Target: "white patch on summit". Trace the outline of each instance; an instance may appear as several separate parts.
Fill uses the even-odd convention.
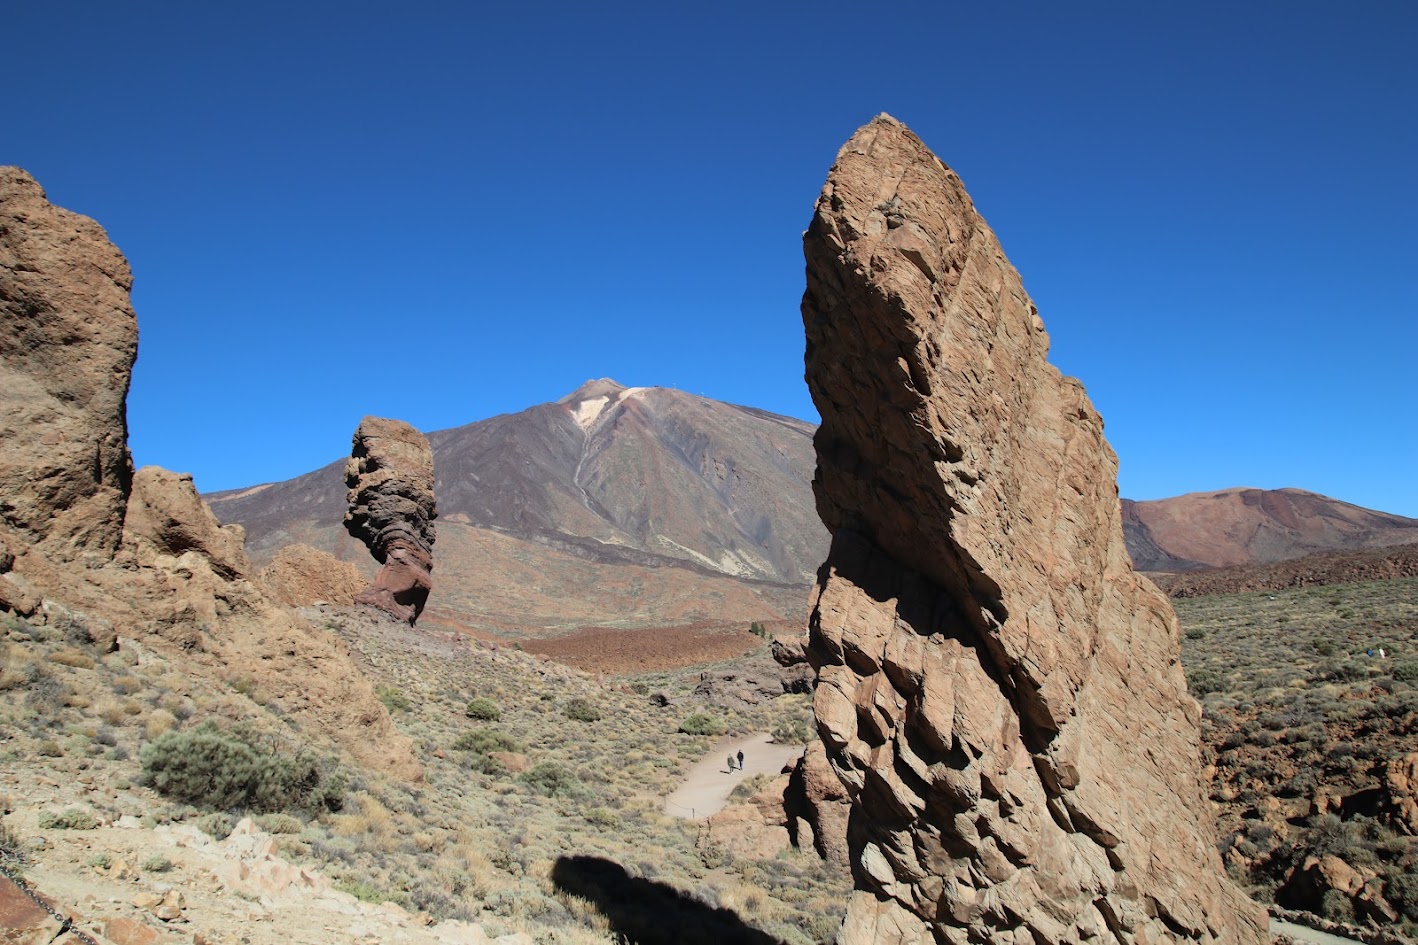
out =
[[[593,423],[598,418],[610,401],[610,397],[602,396],[582,401],[573,408],[573,417],[579,426],[584,430],[588,430]]]

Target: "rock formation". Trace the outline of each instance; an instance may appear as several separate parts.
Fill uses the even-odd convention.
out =
[[[1104,938],[1124,942],[1267,942],[1262,912],[1223,879],[1200,775],[1199,707],[1185,692],[1177,623],[1165,598],[1131,570],[1122,535],[1114,456],[1081,385],[1048,365],[1045,329],[1018,276],[956,177],[904,126],[884,114],[859,130],[838,154],[805,237],[807,287],[802,308],[807,336],[806,377],[823,422],[816,436],[818,510],[834,539],[811,605],[809,654],[819,673],[814,712],[829,760],[853,800],[847,836],[856,884],[841,939],[844,943],[1009,942],[1036,945]]]
[[[111,558],[119,543],[131,469],[127,447],[126,396],[137,347],[137,323],[129,298],[132,277],[126,260],[95,221],[49,204],[40,185],[23,169],[0,167],[0,392],[0,521],[26,543],[38,545],[51,559],[98,565]]]
[[[369,582],[352,563],[341,560],[326,552],[301,543],[283,546],[275,555],[270,564],[260,572],[260,578],[275,598],[288,606],[303,607],[318,603],[351,606]]]
[[[432,449],[424,435],[405,422],[365,416],[354,434],[351,456],[345,469],[349,508],[344,522],[351,535],[365,543],[382,568],[373,585],[356,595],[356,602],[380,609],[413,625],[422,611],[430,590],[436,514]]]
[[[80,620],[96,641],[116,647],[120,638],[139,641],[179,662],[184,672],[219,682],[247,679],[285,711],[371,766],[409,777],[420,776],[410,741],[394,729],[386,712],[338,639],[313,628],[277,604],[252,580],[240,526],[222,526],[196,493],[191,477],[148,466],[133,473],[127,443],[125,400],[136,350],[136,321],[127,293],[132,278],[122,256],[95,222],[51,205],[34,179],[18,168],[0,168],[0,497],[0,608],[39,623],[61,615]]]

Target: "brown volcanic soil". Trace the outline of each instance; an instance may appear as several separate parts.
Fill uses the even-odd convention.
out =
[[[1366,582],[1418,576],[1418,543],[1364,551],[1314,554],[1290,561],[1273,564],[1241,566],[1180,573],[1151,573],[1147,574],[1169,597],[1180,598],[1242,593],[1251,591]]]
[[[1313,552],[1355,550],[1418,542],[1418,520],[1370,510],[1299,489],[1264,490],[1248,488],[1235,488],[1215,492],[1190,494],[1174,498],[1144,502],[1123,501],[1124,522],[1128,529],[1128,549],[1140,571],[1168,571],[1265,563],[1293,559]]]

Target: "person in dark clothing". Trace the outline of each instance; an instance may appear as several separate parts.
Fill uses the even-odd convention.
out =
[[[744,760],[744,754],[741,749],[737,754],[738,766],[739,770],[743,770]]]

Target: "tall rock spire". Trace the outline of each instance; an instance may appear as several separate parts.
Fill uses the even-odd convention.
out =
[[[355,602],[375,607],[413,625],[423,609],[430,591],[436,511],[432,449],[423,434],[403,421],[365,416],[353,436],[352,453],[346,467],[349,509],[344,519],[348,532],[365,543],[382,568],[373,586],[355,596]]]
[[[1179,659],[1179,628],[1166,598],[1132,572],[1122,535],[1114,455],[1082,386],[1047,364],[1048,339],[1034,305],[956,176],[901,123],[883,114],[858,131],[837,155],[806,235],[806,378],[823,422],[816,436],[818,510],[834,539],[812,603],[809,655],[819,674],[814,711],[829,759],[853,799],[848,838],[856,883],[842,940],[847,943],[1161,941],[1267,942],[1262,912],[1223,878],[1201,780],[1199,706],[1188,696]]]

